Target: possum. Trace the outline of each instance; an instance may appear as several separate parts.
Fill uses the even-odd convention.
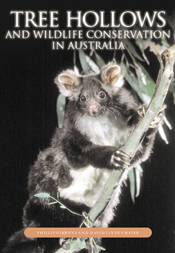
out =
[[[24,236],[24,230],[28,227],[77,227],[82,223],[82,218],[60,208],[59,205],[47,205],[53,200],[37,198],[34,195],[41,192],[46,192],[55,198],[59,193],[59,200],[68,208],[79,213],[88,212],[95,204],[99,197],[102,190],[110,176],[112,170],[124,170],[127,164],[126,155],[122,152],[122,148],[141,118],[138,112],[138,107],[132,95],[124,86],[124,79],[119,65],[113,63],[109,63],[102,68],[99,73],[95,73],[87,75],[77,75],[74,71],[70,70],[64,71],[55,78],[55,82],[61,92],[69,101],[66,107],[64,125],[62,129],[57,129],[53,137],[50,147],[39,153],[37,160],[30,169],[28,180],[28,184],[29,198],[24,208],[23,217],[23,229],[15,233],[9,240],[7,246],[4,250],[4,253],[27,253],[54,252],[60,247],[57,239],[29,239]],[[157,127],[148,130],[137,151],[130,163],[130,168],[148,159],[153,146]],[[98,218],[98,227],[107,227],[113,219],[114,215],[114,208],[116,204],[118,196],[114,193],[113,197],[104,213]]]

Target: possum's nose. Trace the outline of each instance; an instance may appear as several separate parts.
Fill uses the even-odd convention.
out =
[[[96,105],[93,105],[89,106],[89,109],[90,113],[94,113],[98,112],[98,107]]]

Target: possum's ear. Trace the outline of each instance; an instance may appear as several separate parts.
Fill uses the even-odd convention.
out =
[[[110,63],[102,68],[100,74],[101,72],[101,78],[103,82],[104,83],[110,85],[110,84],[114,85],[114,84],[119,87],[121,87],[123,84],[123,80],[122,82],[118,82],[120,81],[119,79],[123,78],[122,74],[121,73],[121,69],[119,65],[111,63]]]
[[[68,70],[63,72],[54,79],[56,80],[54,80],[58,87],[61,93],[66,97],[72,97],[74,92],[76,92],[80,83],[80,78],[75,72],[71,70]]]

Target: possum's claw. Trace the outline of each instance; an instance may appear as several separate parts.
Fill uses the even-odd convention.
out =
[[[165,104],[163,105],[162,106],[159,111],[160,112],[161,112],[166,109],[167,106]]]
[[[115,170],[116,169],[125,169],[129,167],[130,165],[131,164],[129,162],[130,158],[126,153],[121,150],[118,150],[114,152],[111,158],[111,164],[114,165]]]
[[[155,117],[153,121],[150,125],[149,128],[156,128],[162,119],[163,116],[162,113],[158,112],[160,113]]]
[[[160,109],[158,114],[154,119],[152,123],[151,123],[149,127],[152,128],[156,128],[162,119],[163,116],[161,112],[166,108],[166,105],[163,105]],[[142,105],[142,106],[138,108],[137,113],[143,118],[146,112],[147,108],[145,105]]]
[[[138,108],[137,112],[141,117],[142,118],[143,118],[146,112],[147,108],[144,104],[142,106]]]

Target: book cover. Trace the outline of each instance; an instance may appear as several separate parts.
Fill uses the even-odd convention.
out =
[[[107,8],[86,8],[82,6],[72,7],[57,3],[38,4],[26,3],[15,3],[5,6],[1,11],[1,128],[1,250],[7,245],[7,241],[16,231],[20,231],[23,227],[22,223],[23,209],[28,199],[29,195],[27,187],[30,168],[37,159],[39,153],[50,147],[56,127],[62,129],[65,107],[68,102],[59,92],[55,79],[59,74],[68,69],[72,70],[79,75],[98,73],[102,67],[110,62],[116,62],[121,67],[126,87],[140,106],[149,103],[154,90],[160,67],[157,55],[175,44],[175,6],[164,7],[160,9],[149,6],[126,7],[124,2],[119,6],[112,5]],[[163,119],[156,136],[153,148],[149,159],[129,172],[129,175],[122,187],[113,219],[108,228],[148,228],[153,232],[149,238],[139,238],[113,237],[103,238],[101,248],[90,249],[92,253],[105,250],[109,252],[136,252],[151,253],[155,252],[174,253],[174,199],[175,181],[174,177],[175,159],[175,85],[173,76],[165,101],[166,107],[163,112]],[[14,252],[30,252],[26,250],[19,249]],[[63,252],[73,252],[77,250],[63,250]]]

